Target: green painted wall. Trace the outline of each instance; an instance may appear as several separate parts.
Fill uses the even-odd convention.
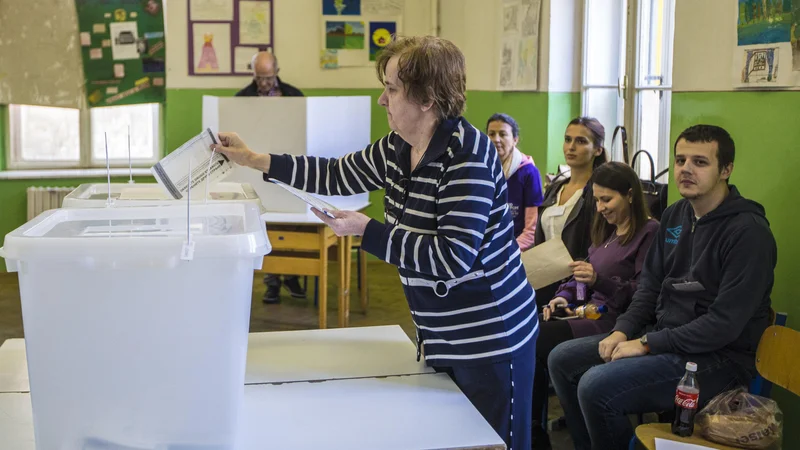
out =
[[[492,113],[504,112],[513,116],[520,123],[521,135],[520,147],[541,165],[547,163],[548,145],[548,93],[534,93],[469,91],[467,95],[467,105],[465,116],[473,125],[481,129],[485,129],[485,122]],[[174,149],[199,132],[202,121],[202,95],[229,96],[235,95],[236,89],[201,90],[197,89],[172,89],[167,91],[166,114],[166,149]],[[367,95],[373,98],[371,125],[372,140],[376,140],[389,132],[384,109],[377,104],[381,91],[377,89],[307,89],[303,92],[308,96],[340,96]],[[383,192],[373,192],[370,196],[372,204],[365,212],[372,217],[381,218],[383,213]],[[569,102],[574,94],[556,94]]]
[[[563,158],[561,154],[561,138],[565,124],[579,112],[580,94],[573,94],[469,91],[467,95],[467,106],[465,117],[479,129],[484,129],[486,119],[495,112],[504,112],[513,116],[519,122],[521,131],[520,147],[534,158],[540,168],[556,167]],[[202,123],[202,95],[229,96],[235,95],[236,89],[168,89],[164,111],[165,147],[168,151],[176,148],[200,131]],[[0,180],[0,237],[23,224],[26,220],[27,211],[25,190],[30,186],[76,186],[82,183],[106,181],[102,178],[92,179],[47,179],[25,180]],[[371,135],[374,140],[390,132],[384,110],[376,103],[381,91],[377,89],[306,89],[305,94],[309,96],[337,96],[367,95],[373,98]],[[5,143],[5,126],[7,122],[7,107],[0,105],[0,170],[4,169]],[[370,217],[383,218],[383,192],[372,192],[370,196],[372,203],[366,212]],[[552,165],[548,160],[550,155],[557,159]]]
[[[8,107],[5,105],[0,105],[0,170],[3,170],[5,167],[6,147],[8,139],[7,129],[6,129],[8,121]]]
[[[693,124],[706,123],[722,126],[731,133],[737,147],[732,183],[738,187],[743,195],[764,205],[778,248],[778,263],[775,273],[775,284],[772,293],[773,308],[777,311],[789,313],[788,325],[795,329],[800,329],[800,304],[795,297],[796,293],[797,264],[800,259],[800,240],[797,236],[798,206],[795,185],[800,167],[800,152],[796,149],[800,138],[800,120],[797,113],[800,109],[800,92],[785,92],[728,92],[674,93],[672,98],[671,137],[673,143],[682,130]],[[785,413],[784,443],[800,442],[800,429],[789,424],[800,424],[800,399],[779,389],[773,395]],[[673,185],[670,194],[671,201],[679,197]]]
[[[550,93],[548,97],[548,111],[547,134],[548,138],[547,147],[547,156],[546,163],[547,173],[557,174],[558,165],[565,163],[563,152],[564,133],[568,123],[574,118],[579,116],[581,111],[581,93]]]

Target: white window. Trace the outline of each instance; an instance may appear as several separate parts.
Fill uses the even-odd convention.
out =
[[[120,106],[93,108],[87,111],[75,109],[25,105],[9,105],[9,116],[10,143],[8,151],[8,169],[86,168],[106,166],[106,137],[108,142],[108,158],[111,166],[128,167],[130,147],[130,164],[135,167],[148,167],[158,161],[161,155],[160,104],[140,104]]]
[[[584,0],[584,15],[582,98],[582,114],[598,118],[607,130],[606,145],[610,146],[613,131],[617,125],[624,125],[628,131],[630,151],[646,150],[653,156],[657,174],[668,167],[670,154],[669,129],[672,76],[672,49],[674,30],[674,0]],[[637,164],[640,176],[650,178],[650,168],[646,159],[638,159]],[[610,151],[614,160],[622,161],[621,146],[616,145]],[[659,181],[667,182],[666,176]]]

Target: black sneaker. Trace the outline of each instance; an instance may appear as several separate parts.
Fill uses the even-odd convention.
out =
[[[268,304],[276,304],[280,303],[280,299],[279,294],[280,290],[280,286],[269,286],[263,298],[263,303]]]
[[[287,288],[293,298],[301,299],[305,299],[306,297],[305,293],[301,287],[299,283],[299,277],[285,277],[283,281],[283,285]]]

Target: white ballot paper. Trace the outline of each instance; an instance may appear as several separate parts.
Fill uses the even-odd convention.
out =
[[[656,450],[712,450],[712,448],[704,446],[686,443],[659,438],[655,438],[655,442]]]
[[[201,198],[205,194],[204,190],[206,182],[213,183],[221,180],[232,171],[233,167],[228,158],[219,153],[213,153],[213,160],[210,146],[218,142],[209,128],[199,134],[168,155],[150,169],[158,182],[173,199],[181,199],[191,189],[192,194],[201,194],[196,198]],[[191,165],[191,188],[189,186],[189,169]]]
[[[307,203],[331,218],[335,218],[331,211],[337,211],[337,208],[318,198],[313,195],[293,187],[278,180],[273,178],[269,178],[270,181],[284,189],[293,195]]]
[[[572,271],[568,265],[574,261],[560,238],[553,238],[522,253],[521,258],[526,271],[527,279],[536,290],[568,277],[572,275]]]

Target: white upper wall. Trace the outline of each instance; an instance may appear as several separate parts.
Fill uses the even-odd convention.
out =
[[[503,0],[440,0],[440,36],[452,41],[464,51],[467,62],[467,87],[471,90],[493,91],[497,90],[500,40],[500,28]],[[575,92],[580,90],[580,68],[583,0],[542,0],[542,4],[539,43],[540,52],[538,82],[538,91]]]
[[[673,63],[673,91],[726,91],[734,89],[731,72],[733,67],[733,49],[737,42],[736,27],[738,16],[738,0],[676,0]]]
[[[674,49],[673,58],[673,91],[734,91],[732,74],[734,49],[737,43],[738,0],[676,0]]]
[[[381,88],[372,66],[342,68],[333,70],[322,70],[319,66],[319,46],[322,31],[319,0],[274,0],[275,52],[279,59],[282,79],[302,89],[315,88]],[[497,30],[500,25],[503,0],[439,0],[439,35],[454,42],[464,52],[467,64],[467,89],[472,90],[495,91],[497,87],[500,42]],[[542,0],[542,9],[539,40],[540,52],[538,83],[539,91],[571,92],[579,91],[583,0]],[[250,76],[188,76],[188,60],[187,0],[166,0],[167,34],[167,88],[242,88],[250,82]],[[436,15],[435,0],[406,0],[406,9],[402,24],[402,35],[419,35],[434,34]]]
[[[322,28],[320,0],[274,0],[274,41],[275,51],[280,63],[280,77],[301,89],[318,88],[381,88],[376,78],[374,66],[349,67],[332,70],[322,70],[319,65]],[[179,88],[242,88],[251,81],[251,76],[188,76],[188,43],[187,0],[166,0],[167,64],[167,87],[172,89]],[[425,35],[434,33],[432,0],[405,0],[405,14],[403,18],[401,35]]]
[[[542,61],[549,61],[549,76],[545,76],[549,81],[547,90],[551,92],[580,92],[583,21],[583,0],[557,0],[552,3],[545,1],[549,15],[542,14],[544,18],[550,17],[547,27],[542,23],[542,33],[546,31],[549,38],[549,47],[542,48]],[[543,14],[546,8],[543,3]]]

